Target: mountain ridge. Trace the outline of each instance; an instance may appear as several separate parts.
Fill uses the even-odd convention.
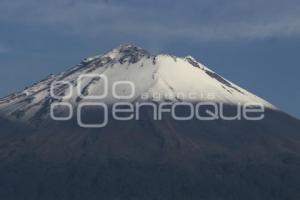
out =
[[[194,59],[190,56],[183,58],[165,54],[152,55],[147,51],[139,47],[132,45],[120,45],[120,46],[104,54],[91,57],[85,59],[77,65],[64,72],[55,75],[51,75],[20,92],[8,96],[0,99],[0,112],[10,119],[21,120],[24,116],[26,121],[45,107],[49,110],[49,104],[58,101],[50,95],[51,87],[54,82],[68,82],[70,87],[66,85],[62,85],[56,88],[57,95],[62,95],[68,93],[72,90],[72,96],[70,100],[61,99],[75,105],[79,103],[86,94],[94,96],[104,91],[105,82],[98,77],[94,78],[87,78],[82,81],[81,96],[77,89],[80,76],[92,74],[97,76],[103,74],[109,79],[107,86],[110,93],[102,101],[109,104],[120,100],[112,97],[111,90],[114,82],[123,81],[131,82],[134,86],[135,92],[133,99],[139,99],[144,94],[149,97],[149,101],[190,101],[194,102],[205,101],[222,102],[228,104],[260,103],[268,108],[277,110],[277,108],[268,102],[247,91],[227,80]],[[128,88],[123,87],[115,91],[124,94],[130,92]],[[161,95],[169,96],[169,98],[158,100],[153,97]],[[198,95],[193,99],[187,97],[191,94]],[[177,98],[178,93],[186,97]]]

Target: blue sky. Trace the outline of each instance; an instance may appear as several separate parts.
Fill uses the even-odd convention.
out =
[[[78,63],[83,58],[105,52],[123,43],[132,43],[142,47],[153,53],[168,53],[180,56],[190,55],[233,82],[266,99],[288,113],[300,118],[300,82],[299,78],[300,70],[300,5],[299,1],[293,0],[189,0],[182,1],[176,0],[49,0],[42,1],[34,0],[0,0],[0,96],[4,96],[20,89],[52,73],[58,73]]]

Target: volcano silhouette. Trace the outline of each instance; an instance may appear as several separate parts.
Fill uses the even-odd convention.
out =
[[[300,199],[300,121],[281,111],[270,103],[227,80],[189,56],[184,58],[167,55],[152,55],[145,50],[132,45],[122,45],[105,54],[85,59],[79,64],[63,73],[51,76],[21,91],[0,99],[0,199],[11,200],[23,199],[64,200],[99,200],[212,200],[250,199],[295,200]],[[100,128],[91,128],[83,127],[78,124],[78,107],[84,103],[98,102],[100,100],[84,98],[90,96],[98,96],[104,93],[105,85],[108,89],[107,94],[100,102],[108,106],[110,111],[115,103],[121,102],[132,103],[173,104],[187,102],[195,105],[200,102],[208,102],[221,103],[227,115],[232,117],[237,111],[237,107],[250,103],[264,105],[264,118],[260,120],[226,120],[219,118],[212,120],[199,120],[195,118],[188,120],[176,120],[168,112],[159,120],[153,118],[153,111],[149,106],[139,111],[139,119],[116,120],[109,111],[107,125]],[[85,123],[95,123],[99,118],[97,108],[92,106],[85,112],[89,114]],[[53,120],[51,114],[52,104],[60,105],[55,110],[55,114],[61,117],[73,114],[68,120]],[[120,97],[129,95],[132,88],[125,84],[113,85],[119,81],[134,83],[134,94],[125,100]],[[179,114],[186,114],[186,108],[181,110]],[[118,96],[112,94],[113,87]],[[212,109],[210,105],[203,109]],[[94,77],[85,76],[91,73]],[[107,81],[101,75],[105,75]]]

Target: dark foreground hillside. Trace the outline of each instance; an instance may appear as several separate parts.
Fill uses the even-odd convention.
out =
[[[114,121],[105,128],[101,129],[80,129],[71,122],[68,125],[50,122],[34,128],[23,127],[1,119],[0,150],[0,199],[7,200],[55,200],[92,200],[96,199],[115,200],[231,200],[239,199],[248,200],[296,200],[300,199],[300,122],[285,114],[269,110],[265,119],[257,122],[245,121],[217,121],[207,122],[194,120],[182,122],[174,121],[167,117],[162,121],[152,121],[146,113],[141,121],[119,122]]]

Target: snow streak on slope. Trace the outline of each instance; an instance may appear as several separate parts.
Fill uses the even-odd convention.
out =
[[[113,97],[111,87],[117,81],[131,81],[135,86],[135,93],[131,101],[142,101],[142,96],[147,96],[147,101],[181,101],[194,102],[207,101],[220,102],[232,105],[250,103],[261,103],[271,109],[276,109],[273,105],[228,81],[206,67],[191,57],[181,58],[168,55],[151,55],[146,51],[140,48],[130,45],[121,45],[121,46],[105,54],[85,59],[78,65],[67,71],[57,75],[52,75],[28,88],[21,92],[13,94],[7,97],[0,99],[0,113],[9,118],[21,120],[48,117],[51,103],[59,101],[67,101],[71,103],[75,106],[82,100],[77,91],[78,81],[79,75],[90,74],[104,74],[108,80],[108,96],[100,101],[111,104],[121,100]],[[82,79],[81,93],[85,95],[99,95],[103,93],[104,87],[104,79],[95,77]],[[50,92],[51,84],[55,81],[67,81],[71,83],[73,92],[71,98],[59,100],[51,97]],[[69,93],[70,88],[63,85],[56,88],[55,93],[61,95]],[[124,86],[122,87],[117,87],[116,94],[130,94],[130,88]]]

